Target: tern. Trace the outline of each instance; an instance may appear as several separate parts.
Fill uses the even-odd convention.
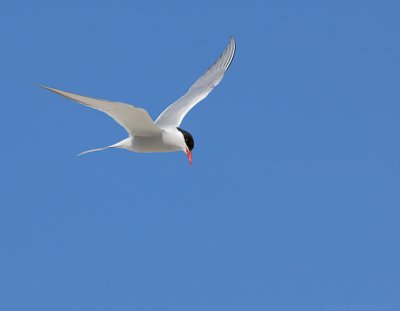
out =
[[[181,151],[185,152],[188,158],[190,165],[192,164],[192,151],[194,147],[194,140],[192,135],[187,131],[181,128],[180,125],[184,117],[194,106],[205,98],[222,80],[233,59],[236,47],[234,38],[231,35],[228,45],[213,65],[202,75],[197,80],[190,88],[187,93],[171,104],[161,113],[154,122],[145,109],[121,102],[111,101],[84,96],[56,89],[48,86],[40,85],[43,88],[94,109],[99,110],[107,114],[111,117],[125,129],[130,136],[112,145],[101,148],[93,149],[80,153],[80,155],[111,148],[120,148],[142,153],[157,152],[170,152]]]

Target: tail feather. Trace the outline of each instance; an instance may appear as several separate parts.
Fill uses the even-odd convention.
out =
[[[100,151],[105,150],[111,147],[108,146],[106,147],[93,149],[85,151],[82,152],[77,155],[78,156],[84,155],[84,154]]]
[[[80,156],[89,153],[100,151],[112,148],[123,148],[121,149],[128,148],[130,145],[130,143],[132,139],[133,138],[129,137],[115,144],[108,146],[100,148],[93,149],[82,152],[77,155],[78,156]]]

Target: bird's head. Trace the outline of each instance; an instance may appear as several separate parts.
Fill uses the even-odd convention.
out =
[[[191,134],[188,132],[178,127],[177,126],[178,131],[182,133],[185,144],[185,148],[184,150],[188,158],[190,165],[192,165],[192,152],[191,152],[194,147],[194,140]]]

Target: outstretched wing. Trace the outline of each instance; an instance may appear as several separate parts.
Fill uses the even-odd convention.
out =
[[[42,87],[50,91],[87,106],[103,112],[107,114],[111,117],[124,128],[126,129],[130,136],[151,136],[161,134],[162,131],[158,125],[152,120],[147,111],[141,108],[138,108],[128,104],[117,102],[102,100],[75,94],[40,85]]]
[[[193,84],[186,94],[165,109],[156,120],[156,122],[159,126],[166,127],[178,127],[187,113],[198,103],[202,100],[219,84],[232,61],[234,56],[236,47],[234,38],[232,36],[227,47],[215,63]]]

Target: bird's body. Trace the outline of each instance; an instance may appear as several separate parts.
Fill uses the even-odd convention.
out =
[[[160,115],[155,122],[151,118],[146,110],[130,105],[123,103],[93,98],[75,94],[44,86],[43,88],[87,106],[104,112],[110,116],[128,132],[129,136],[117,143],[103,148],[94,149],[83,152],[81,154],[112,148],[119,148],[131,151],[144,153],[151,152],[166,152],[183,151],[187,154],[190,164],[192,163],[192,156],[191,151],[194,146],[194,141],[192,135],[179,127],[183,119],[187,112],[208,95],[217,84],[221,81],[233,58],[235,51],[235,40],[231,37],[229,44],[217,61],[194,83],[187,93],[165,109]]]
[[[185,150],[186,146],[183,140],[180,132],[175,128],[166,128],[162,129],[162,133],[158,135],[148,136],[137,136],[129,137],[116,144],[119,148],[123,148],[132,151],[141,153],[162,152],[171,152]]]

